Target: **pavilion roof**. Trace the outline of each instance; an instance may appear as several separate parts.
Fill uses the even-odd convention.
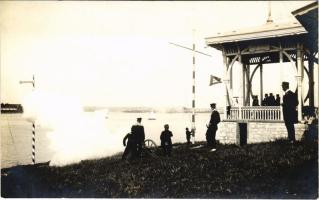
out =
[[[270,22],[260,26],[248,28],[243,29],[235,30],[228,32],[222,33],[218,33],[213,36],[205,38],[207,45],[212,46],[219,49],[219,45],[226,43],[230,43],[250,40],[254,40],[270,38],[281,37],[287,36],[298,35],[307,33],[307,30],[298,22],[293,22],[278,24],[279,23]]]
[[[313,11],[317,13],[318,6],[318,2],[316,1],[314,2],[312,2],[312,3],[300,8],[293,11],[292,13],[294,16],[303,15],[307,14],[308,13]]]
[[[292,12],[292,13],[295,17],[305,28],[308,32],[306,41],[305,41],[307,46],[313,51],[316,52],[318,51],[318,2],[314,2],[312,3],[307,5]]]

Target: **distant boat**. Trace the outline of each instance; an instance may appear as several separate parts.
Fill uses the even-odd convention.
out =
[[[96,109],[95,114],[102,117],[106,119],[108,119],[109,111],[108,109],[100,109],[102,110],[97,110]]]
[[[151,111],[149,115],[148,120],[156,120],[155,114],[154,111]]]

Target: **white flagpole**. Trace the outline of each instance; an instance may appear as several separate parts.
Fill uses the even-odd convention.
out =
[[[192,93],[193,97],[192,102],[192,127],[193,141],[195,144],[195,134],[196,130],[195,117],[195,68],[196,70],[195,65],[195,41],[194,43],[195,39],[195,29],[193,29],[193,48],[192,46],[193,54],[193,69],[192,82],[193,80],[192,89]]]
[[[35,160],[35,122],[33,122],[32,125],[32,162],[34,165],[36,161]],[[29,83],[31,83],[33,87],[33,92],[35,89],[35,78],[33,74],[33,80],[31,81],[20,81],[20,84]]]
[[[195,53],[199,53],[206,56],[212,57],[211,55],[198,51],[196,51],[195,46],[195,29],[193,29],[193,44],[192,48],[187,47],[174,43],[170,42],[168,43],[182,48],[184,48],[190,50],[193,52],[192,60],[193,60],[192,80],[192,96],[192,126],[191,130],[193,135],[193,141],[195,144],[195,133],[196,129],[195,118],[196,113],[195,112]]]

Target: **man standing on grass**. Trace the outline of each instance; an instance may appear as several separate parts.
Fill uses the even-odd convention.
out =
[[[288,140],[292,143],[296,142],[295,141],[295,134],[294,123],[298,122],[297,121],[297,115],[296,106],[299,104],[296,94],[289,90],[289,82],[282,82],[282,88],[285,93],[283,97],[283,101],[282,105],[283,109],[283,116],[285,124],[288,134]]]
[[[172,148],[172,144],[171,137],[173,137],[173,135],[171,131],[169,130],[169,126],[170,125],[166,124],[164,126],[164,132],[163,130],[160,136],[161,144],[162,149],[163,147],[164,156],[170,156],[171,154]]]
[[[141,155],[142,149],[144,144],[145,136],[144,128],[142,124],[141,125],[142,118],[137,118],[137,122],[136,124],[132,126],[131,131],[132,129],[132,134],[135,135],[137,148],[137,156],[140,157]]]
[[[186,133],[187,145],[191,144],[190,140],[192,133],[193,132],[189,131],[189,130],[186,126]]]
[[[210,151],[215,151],[216,149],[216,139],[215,141],[216,132],[218,128],[217,126],[220,121],[220,117],[219,113],[216,109],[216,105],[216,104],[214,103],[210,104],[212,111],[212,112],[209,124],[205,126],[208,128],[206,134],[207,146],[211,148],[213,149]]]

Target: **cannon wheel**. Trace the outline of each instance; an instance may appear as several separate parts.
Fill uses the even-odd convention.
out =
[[[147,149],[152,148],[156,148],[157,147],[156,143],[152,140],[151,139],[147,139],[143,142],[145,143],[145,148],[149,148]]]
[[[157,158],[158,157],[155,152],[157,147],[156,143],[152,140],[150,139],[146,139],[144,142],[144,152],[148,155],[154,158]]]

